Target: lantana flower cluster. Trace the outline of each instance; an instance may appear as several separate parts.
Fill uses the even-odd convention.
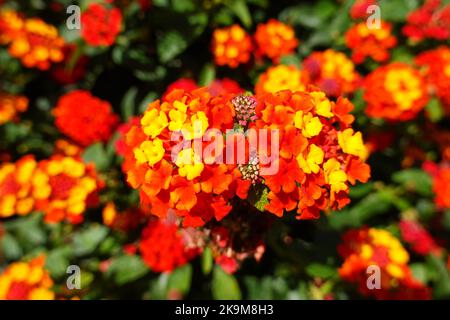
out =
[[[82,90],[76,90],[61,96],[53,112],[55,119],[55,124],[58,129],[74,141],[82,146],[87,146],[96,142],[103,142],[108,140],[114,132],[119,120],[118,116],[114,114],[111,106],[109,102],[93,96],[90,92]]]
[[[12,95],[0,92],[0,125],[1,125],[14,120],[17,120],[19,114],[26,111],[28,108],[28,99],[24,96]]]
[[[90,3],[81,16],[81,22],[83,27],[81,30],[81,36],[88,45],[95,46],[110,46],[115,43],[117,35],[120,33],[122,26],[122,14],[119,9],[103,3]]]
[[[180,216],[184,217],[183,225],[188,226],[199,226],[215,217],[218,221],[230,212],[231,206],[227,203],[233,195],[233,190],[238,190],[244,182],[240,177],[240,173],[236,166],[230,166],[223,163],[213,165],[215,155],[208,159],[201,159],[201,155],[194,149],[194,142],[202,140],[207,129],[214,129],[224,133],[226,129],[232,129],[234,124],[233,120],[234,112],[230,95],[212,97],[205,87],[192,91],[172,90],[162,101],[158,100],[150,104],[140,121],[139,126],[133,126],[126,135],[127,150],[125,155],[124,170],[127,174],[127,181],[132,187],[140,190],[142,204],[150,206],[153,214],[164,217],[169,209],[173,209]],[[184,138],[188,146],[175,155],[177,160],[172,161],[173,148]],[[174,135],[179,135],[178,141],[173,139]]]
[[[37,68],[43,70],[49,69],[52,63],[56,63],[62,61],[64,57],[63,52],[64,41],[60,36],[57,29],[53,26],[46,23],[42,20],[38,18],[25,18],[13,11],[0,11],[0,44],[8,45],[8,50],[10,55],[21,60],[24,66],[31,68]]]
[[[361,64],[369,57],[378,62],[386,62],[390,56],[390,49],[394,48],[397,43],[397,39],[392,33],[392,24],[380,20],[380,28],[374,27],[370,29],[366,21],[356,24],[347,31],[345,37],[347,47],[352,50],[352,60],[357,64]]]
[[[149,222],[142,232],[139,247],[141,253],[144,261],[154,272],[162,272],[171,271],[176,268],[185,264],[197,256],[200,251],[196,248],[189,248],[182,231],[175,223],[174,223],[157,219]]]
[[[339,272],[341,278],[351,283],[355,283],[362,294],[368,296],[372,296],[378,299],[386,299],[390,300],[395,299],[430,299],[430,289],[413,277],[412,271],[408,265],[409,259],[409,254],[404,248],[399,240],[386,230],[373,228],[362,228],[360,229],[351,230],[343,234],[342,243],[338,248],[339,253],[344,260]],[[370,266],[380,269],[379,278],[380,282],[378,288],[369,288],[367,271]],[[377,285],[375,282],[370,285]]]
[[[416,64],[422,67],[422,70],[427,82],[430,87],[430,91],[439,98],[442,103],[446,113],[450,115],[450,50],[447,46],[442,46],[437,49],[426,51],[418,55],[415,60]]]
[[[257,97],[258,104],[256,110],[257,121],[250,126],[258,129],[279,130],[280,136],[280,144],[278,164],[279,168],[278,172],[272,175],[262,176],[265,185],[268,189],[268,203],[265,208],[270,212],[278,216],[282,216],[284,212],[296,210],[300,219],[311,219],[318,218],[320,211],[341,208],[349,203],[348,194],[349,184],[353,184],[357,181],[366,182],[370,175],[370,168],[365,162],[367,151],[362,139],[362,132],[355,132],[351,127],[354,117],[348,113],[353,109],[353,105],[346,99],[340,99],[336,102],[330,101],[322,91],[302,92],[281,91],[275,94],[267,94]]]
[[[310,83],[318,87],[328,95],[328,96],[336,98],[343,95],[347,95],[352,93],[359,87],[361,77],[356,70],[354,64],[344,53],[336,51],[332,49],[328,49],[322,52],[314,52],[304,60],[302,65],[304,70],[308,75]]]
[[[249,34],[240,26],[236,24],[229,27],[215,29],[212,36],[212,51],[215,63],[220,66],[228,66],[235,69],[238,65],[248,63],[254,53],[256,59],[267,57],[275,63],[279,63],[281,58],[286,55],[292,54],[298,46],[299,42],[292,27],[275,19],[271,19],[266,23],[258,24],[256,31],[253,37]]]
[[[367,104],[366,113],[371,117],[384,119],[394,121],[406,121],[415,118],[428,102],[429,97],[425,80],[418,70],[404,63],[396,62],[379,68],[368,75],[365,80],[364,87],[364,99]]]
[[[45,258],[41,256],[26,262],[16,262],[9,265],[0,275],[0,300],[55,300],[55,293],[51,290],[54,284],[48,271],[44,268]]]
[[[360,132],[356,132],[350,127],[354,119],[349,113],[353,107],[347,99],[339,99],[336,103],[329,100],[323,92],[292,92],[287,90],[274,94],[265,94],[255,97],[226,95],[213,98],[204,88],[192,91],[174,90],[162,100],[151,103],[138,125],[131,128],[126,136],[127,152],[125,156],[124,170],[131,186],[140,190],[141,202],[150,206],[152,213],[164,218],[168,209],[174,209],[177,215],[184,218],[184,226],[199,226],[214,218],[219,221],[229,213],[232,207],[230,202],[233,197],[246,198],[251,184],[261,186],[267,191],[268,203],[264,208],[280,217],[285,212],[296,210],[301,219],[317,218],[321,210],[343,208],[348,202],[348,186],[358,181],[366,182],[370,175],[369,167],[365,162],[367,152]],[[223,135],[237,124],[255,130],[260,140],[259,132],[279,130],[279,150],[263,150],[259,145],[253,154],[245,148],[244,164],[234,157],[232,163],[214,163],[218,156],[223,156],[226,152],[225,148],[243,148],[237,141],[242,138],[245,147],[249,137],[238,136],[231,144],[227,142],[215,149],[213,155],[203,157],[195,148],[196,144],[204,145],[206,129],[213,128]],[[173,135],[181,131],[185,139],[184,148],[176,150]],[[276,172],[265,174],[258,169],[274,164],[278,168]],[[267,164],[259,160],[279,152],[280,157]],[[208,136],[205,141],[210,141],[214,137]],[[172,158],[175,149],[176,161]],[[248,116],[241,116],[243,112]]]
[[[298,91],[305,91],[306,87],[309,82],[308,76],[306,72],[300,70],[296,67],[291,65],[281,65],[269,67],[265,72],[261,74],[255,87],[255,92],[257,95],[262,94],[267,92],[271,93],[275,93],[279,91],[285,90]]]
[[[407,23],[403,28],[403,33],[412,40],[418,42],[425,39],[448,40],[450,36],[450,6],[448,3],[444,3],[440,0],[426,0],[423,5],[408,15],[407,19]]]
[[[5,163],[0,166],[0,217],[9,217],[13,215],[26,215],[33,211],[43,211],[46,222],[57,222],[65,220],[71,223],[79,223],[83,221],[83,215],[87,208],[97,205],[97,193],[102,185],[92,165],[86,165],[78,158],[55,155],[48,159],[36,161],[33,156],[26,156],[13,163]]]
[[[254,37],[258,56],[266,56],[271,59],[273,63],[279,63],[281,57],[293,53],[299,44],[299,40],[296,37],[294,29],[290,26],[275,19],[271,19],[266,23],[258,25]]]

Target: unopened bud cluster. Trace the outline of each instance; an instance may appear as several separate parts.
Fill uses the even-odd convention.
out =
[[[236,113],[236,117],[238,121],[239,125],[246,126],[249,122],[257,120],[256,111],[257,100],[252,96],[243,95],[239,95],[232,100],[232,102],[235,108]]]
[[[257,155],[253,156],[251,156],[248,164],[240,164],[239,163],[238,168],[240,171],[244,180],[249,180],[254,184],[255,184],[260,180],[259,175],[259,161]]]

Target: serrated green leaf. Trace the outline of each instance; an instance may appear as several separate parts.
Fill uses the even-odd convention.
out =
[[[427,104],[425,109],[427,114],[432,122],[438,122],[443,118],[444,114],[444,110],[442,105],[438,98],[432,98]]]
[[[445,264],[441,258],[430,254],[427,258],[427,262],[435,269],[437,276],[435,280],[435,287],[433,292],[436,297],[440,299],[450,299],[450,276],[449,271]]]
[[[188,43],[186,39],[179,31],[175,30],[171,30],[163,34],[159,39],[157,48],[157,52],[160,59],[162,63],[166,63],[173,59],[178,55],[182,53],[187,47]]]
[[[175,290],[179,292],[184,295],[188,293],[191,287],[192,275],[192,267],[189,263],[183,266],[176,269],[170,274],[168,282],[168,290]]]
[[[204,65],[200,73],[199,79],[198,82],[200,86],[206,86],[210,85],[215,78],[216,76],[216,72],[215,67],[212,63],[208,63]]]
[[[107,153],[102,143],[95,143],[84,150],[82,157],[85,163],[94,163],[97,170],[102,171],[107,170],[111,164],[112,156]]]
[[[402,184],[407,190],[412,191],[424,196],[430,196],[433,194],[432,189],[432,180],[429,174],[424,171],[420,169],[415,168],[411,168],[394,173],[392,177],[393,181],[397,183]]]
[[[247,28],[251,27],[252,23],[252,18],[249,10],[245,1],[246,0],[225,0],[224,3],[241,21],[243,25]]]
[[[47,271],[48,269],[52,277],[53,278],[59,278],[65,275],[68,267],[70,263],[69,262],[69,256],[71,252],[70,246],[63,246],[65,247],[60,247],[53,250],[48,253],[45,260]]]
[[[4,258],[8,260],[18,260],[23,254],[23,252],[18,242],[12,235],[7,233],[0,238],[0,261]]]
[[[210,273],[212,269],[213,265],[213,258],[211,249],[208,247],[206,247],[203,251],[201,258],[201,261],[202,271],[205,275]]]
[[[215,266],[213,271],[212,286],[212,294],[214,299],[221,300],[238,300],[242,298],[241,292],[237,281],[233,275],[228,274],[219,266]]]
[[[307,274],[311,276],[312,277],[317,277],[321,278],[326,279],[330,278],[336,275],[336,268],[331,267],[327,265],[315,263],[314,263],[307,265],[306,270]]]
[[[107,274],[113,278],[116,284],[121,285],[134,281],[142,277],[149,272],[149,268],[147,267],[139,256],[131,255],[123,255],[112,260],[111,264],[108,269]]]
[[[268,197],[268,193],[269,193],[267,188],[264,188],[260,194],[257,194],[258,198],[256,200],[254,204],[255,208],[256,208],[260,211],[265,211],[265,207],[269,202]]]
[[[108,234],[109,230],[107,227],[100,225],[96,224],[89,226],[85,229],[75,234],[73,238],[72,249],[76,256],[80,256],[87,255],[93,252]]]
[[[138,89],[135,87],[131,87],[125,94],[122,100],[121,105],[121,111],[122,117],[125,121],[129,120],[130,117],[134,115],[135,111],[136,99],[137,93],[138,95]]]

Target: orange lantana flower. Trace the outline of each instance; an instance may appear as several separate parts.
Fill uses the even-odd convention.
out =
[[[220,66],[226,65],[232,68],[236,68],[238,65],[246,63],[250,60],[252,47],[251,37],[238,25],[233,25],[230,27],[217,29],[213,32],[212,47],[212,51],[214,58],[216,64]]]
[[[352,51],[352,60],[357,64],[361,64],[369,57],[378,62],[384,62],[388,60],[390,56],[389,50],[396,46],[398,40],[392,34],[392,24],[382,21],[380,23],[380,28],[369,28],[366,22],[362,22],[354,25],[348,30],[345,36],[347,45]]]
[[[367,103],[366,113],[371,117],[382,118],[389,120],[398,120],[403,121],[413,119],[423,109],[428,101],[428,95],[425,80],[416,69],[406,64],[402,63],[393,63],[377,69],[366,77],[364,85],[365,90],[364,95],[364,99]]]
[[[257,55],[269,57],[275,63],[279,63],[280,57],[293,53],[297,47],[299,42],[292,27],[274,19],[270,19],[267,23],[258,25],[254,36],[257,47]]]

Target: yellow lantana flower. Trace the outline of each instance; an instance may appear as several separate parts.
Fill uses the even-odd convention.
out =
[[[168,125],[168,120],[166,114],[162,111],[158,111],[157,109],[153,109],[146,112],[141,120],[141,123],[144,133],[152,138],[157,137]]]
[[[202,137],[208,128],[209,124],[208,119],[205,114],[204,112],[200,111],[195,114],[191,116],[191,123],[188,123],[183,126],[182,131],[184,138],[188,140],[197,139]]]
[[[323,150],[314,144],[310,144],[310,149],[305,159],[302,152],[296,158],[301,169],[306,173],[318,173],[320,169],[319,165],[323,162],[324,157],[324,153]]]
[[[188,178],[186,180],[192,180],[200,175],[204,169],[204,165],[201,161],[200,157],[196,154],[192,148],[190,148],[181,150],[177,157],[176,164],[179,167],[178,172],[180,176]]]
[[[313,117],[312,113],[308,113],[304,114],[303,111],[297,111],[294,118],[295,127],[302,130],[302,134],[306,137],[309,138],[315,136],[316,136],[321,132],[323,125],[318,117]]]
[[[163,158],[165,151],[162,140],[157,138],[152,141],[146,141],[142,142],[139,148],[134,148],[134,155],[136,160],[138,164],[148,163],[149,165],[153,165],[159,162]]]
[[[345,183],[347,180],[347,176],[345,172],[341,168],[341,164],[335,159],[331,157],[324,165],[325,178],[327,183],[331,185],[331,191],[336,193],[343,190],[347,190],[347,186]]]
[[[365,159],[368,153],[367,149],[364,145],[361,132],[354,133],[354,129],[348,128],[343,131],[338,133],[338,142],[344,153],[345,153],[357,156],[360,158]]]
[[[312,92],[309,94],[313,97],[313,101],[315,106],[315,110],[317,114],[327,118],[333,117],[333,113],[331,111],[331,103],[329,99],[326,96],[324,92]]]

